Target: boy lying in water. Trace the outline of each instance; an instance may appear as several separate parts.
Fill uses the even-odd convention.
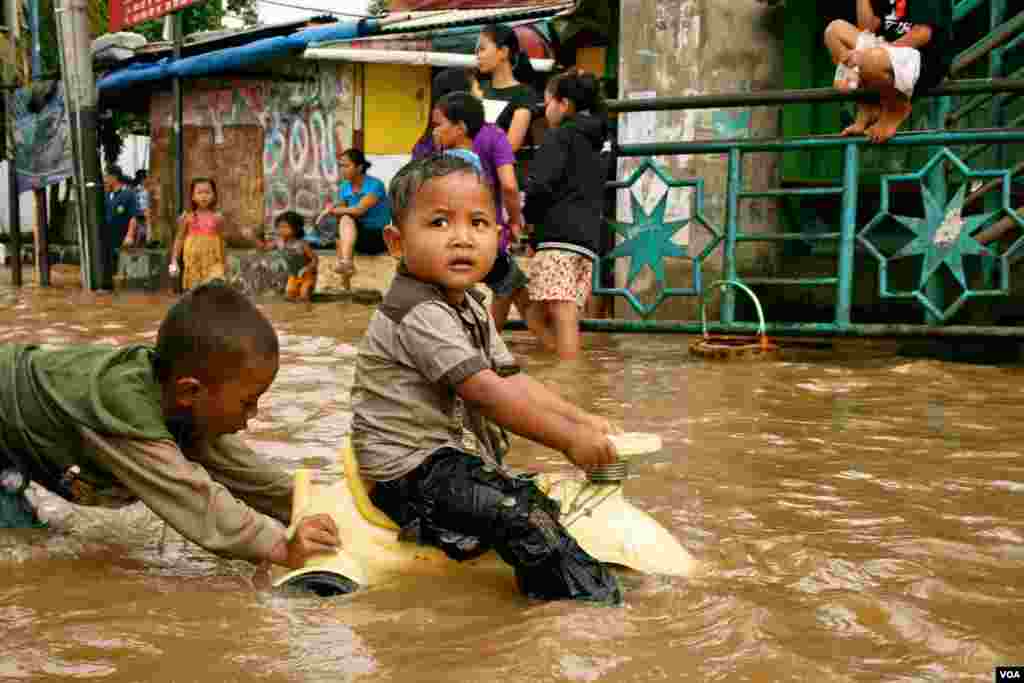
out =
[[[858,26],[842,20],[831,21],[825,32],[825,42],[837,67],[835,87],[845,92],[862,87],[879,92],[879,104],[859,102],[856,121],[843,131],[844,135],[866,134],[873,142],[880,143],[890,139],[911,114],[913,97],[938,85],[948,74],[953,58],[952,29],[953,23],[952,0],[876,0],[882,7],[881,17],[877,14],[872,0],[857,0]]]
[[[540,599],[576,599],[614,603],[620,601],[619,585],[607,569],[581,549],[559,522],[559,504],[543,494],[530,479],[509,474],[501,464],[509,443],[502,427],[564,453],[571,462],[583,468],[614,462],[618,456],[607,436],[611,424],[568,403],[520,371],[474,286],[490,272],[498,252],[499,232],[491,186],[468,161],[454,156],[436,156],[409,163],[391,182],[393,222],[383,233],[391,254],[402,259],[399,269],[360,346],[352,395],[353,413],[352,440],[364,479],[375,482],[370,499],[402,528],[401,538],[439,547],[457,561],[478,556],[492,548],[515,569],[521,592]]]
[[[15,498],[21,521],[0,519],[0,528],[37,522],[22,493],[32,480],[75,504],[121,506],[139,499],[188,539],[213,552],[232,557],[299,568],[310,555],[336,549],[338,533],[331,517],[324,515],[302,519],[290,541],[285,537],[292,499],[292,477],[265,461],[235,436],[257,412],[257,402],[275,379],[279,363],[278,338],[270,322],[240,293],[213,282],[190,291],[171,308],[160,327],[155,349],[139,346],[121,348],[78,346],[53,351],[31,346],[0,344],[0,470],[9,490],[0,494]]]

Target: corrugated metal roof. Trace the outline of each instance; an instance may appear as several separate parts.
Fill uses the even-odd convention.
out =
[[[538,4],[532,6],[482,9],[445,10],[418,12],[409,12],[411,19],[384,26],[378,33],[384,34],[405,33],[441,28],[449,28],[466,25],[480,25],[545,18],[573,10],[576,4],[573,0]]]
[[[388,5],[391,12],[408,11],[496,8],[515,6],[531,6],[542,4],[543,0],[390,0]]]
[[[182,56],[188,56],[205,53],[213,50],[239,46],[263,38],[290,34],[301,29],[312,26],[320,26],[336,22],[337,18],[330,15],[315,15],[307,18],[233,30],[212,31],[186,36],[182,50]],[[167,41],[152,41],[135,52],[137,57],[156,55],[162,57],[173,51],[173,44]]]

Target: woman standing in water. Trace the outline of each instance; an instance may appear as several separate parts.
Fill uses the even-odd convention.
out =
[[[334,271],[342,275],[344,288],[349,290],[355,270],[353,258],[354,252],[369,255],[381,254],[387,250],[383,237],[383,229],[391,223],[391,213],[386,187],[380,179],[366,174],[370,166],[362,151],[354,148],[345,151],[342,156],[341,169],[344,180],[339,189],[339,203],[329,208],[330,213],[338,217],[337,264]]]

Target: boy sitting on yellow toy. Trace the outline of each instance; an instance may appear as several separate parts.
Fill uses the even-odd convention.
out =
[[[616,603],[622,600],[617,582],[608,569],[581,549],[558,521],[559,505],[527,478],[514,476],[501,465],[508,443],[503,428],[559,451],[581,468],[613,463],[618,457],[606,434],[612,429],[608,421],[578,409],[519,371],[474,286],[488,274],[496,258],[499,234],[491,188],[469,162],[447,155],[415,161],[403,168],[391,183],[394,224],[383,233],[391,254],[402,259],[400,267],[360,346],[352,395],[354,417],[352,439],[363,478],[375,484],[370,499],[401,527],[400,538],[438,547],[455,560],[470,559],[493,549],[515,569],[519,589],[528,596],[543,599],[574,599]]]

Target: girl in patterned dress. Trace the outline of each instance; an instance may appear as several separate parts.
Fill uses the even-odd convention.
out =
[[[545,95],[545,112],[550,128],[531,165],[525,189],[526,200],[523,212],[527,222],[535,225],[536,254],[531,261],[528,290],[531,303],[527,315],[528,328],[541,340],[543,345],[564,360],[574,359],[580,350],[579,318],[591,290],[594,262],[597,258],[603,219],[605,171],[600,154],[606,137],[599,83],[593,75],[570,72],[550,80]]]
[[[224,279],[226,262],[225,243],[223,236],[224,218],[217,210],[217,193],[215,181],[209,178],[194,178],[190,186],[191,208],[179,218],[177,235],[174,244],[169,272],[172,277],[177,276],[179,269],[178,262],[183,261],[183,289],[187,291],[214,279]]]

